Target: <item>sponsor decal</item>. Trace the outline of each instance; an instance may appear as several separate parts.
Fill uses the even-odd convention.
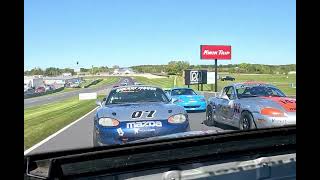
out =
[[[153,127],[162,127],[162,122],[160,121],[142,121],[140,122],[132,122],[125,124],[128,126],[125,126],[129,129],[136,128]]]
[[[144,129],[134,128],[133,131],[134,129],[134,134],[138,134],[139,132],[143,133],[144,132],[153,132],[156,130],[154,129]]]
[[[264,119],[257,119],[257,122],[260,123],[265,123],[267,121]],[[273,121],[273,120],[272,119],[272,121]]]
[[[139,133],[139,129],[138,128],[134,128],[134,134],[138,134]]]
[[[119,135],[119,136],[123,136],[124,134],[123,130],[120,128],[118,128],[117,131]]]
[[[240,109],[241,105],[240,103],[235,103],[234,106],[234,112],[236,113],[240,113]]]
[[[281,102],[285,104],[292,103],[296,103],[296,100],[286,99],[280,99],[280,103]]]
[[[139,87],[125,87],[117,89],[116,92],[135,92],[139,91],[146,90],[156,91],[156,88],[154,87],[143,86]]]
[[[280,105],[288,112],[296,112],[296,100],[292,98],[276,97],[266,97],[266,98],[278,103]]]

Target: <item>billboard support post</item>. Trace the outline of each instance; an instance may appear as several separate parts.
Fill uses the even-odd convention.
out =
[[[217,70],[217,59],[215,59],[215,92],[217,92],[217,82],[218,84],[217,77],[217,73],[218,75]]]

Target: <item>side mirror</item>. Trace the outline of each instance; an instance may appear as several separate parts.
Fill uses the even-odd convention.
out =
[[[106,100],[106,98],[103,98],[103,102],[107,101]]]
[[[97,100],[96,103],[96,105],[102,107],[102,102],[99,100]]]
[[[228,96],[225,94],[224,95],[223,94],[221,98],[229,101],[230,100]]]

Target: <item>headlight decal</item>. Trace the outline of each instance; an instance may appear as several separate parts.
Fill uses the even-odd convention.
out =
[[[186,115],[182,114],[178,114],[171,116],[168,118],[168,122],[174,124],[183,123],[185,122],[187,118]]]
[[[120,124],[118,120],[110,118],[100,118],[98,121],[99,125],[107,127],[115,127],[119,125]]]
[[[264,115],[276,117],[284,117],[285,115],[286,114],[282,111],[278,109],[269,107],[267,107],[262,109],[261,110],[261,114]]]

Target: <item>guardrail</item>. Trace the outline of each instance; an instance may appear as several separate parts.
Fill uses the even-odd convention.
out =
[[[49,91],[48,91],[41,93],[26,94],[24,95],[24,99],[28,99],[29,98],[41,96],[54,93],[59,92],[65,89],[63,88],[65,87],[62,87],[57,89]]]

